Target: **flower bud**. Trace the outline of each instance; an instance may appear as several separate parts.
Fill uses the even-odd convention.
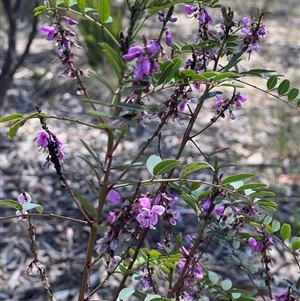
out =
[[[166,30],[165,41],[167,45],[167,46],[171,47],[172,45],[172,36],[170,31],[168,30]]]

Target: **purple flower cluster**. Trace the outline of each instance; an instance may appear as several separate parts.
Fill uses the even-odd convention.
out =
[[[187,262],[189,255],[189,251],[183,246],[179,248],[179,250],[183,256],[178,262],[177,271],[180,274],[184,273],[184,280],[183,284],[184,284],[177,293],[177,295],[179,295],[187,299],[192,299],[195,293],[196,292],[191,292],[190,289],[199,281],[203,279],[203,269],[199,262],[200,258],[199,257],[199,253],[196,252],[193,256],[189,261],[187,264]],[[190,237],[189,238],[192,242],[191,246],[192,248],[193,244],[194,239]]]
[[[21,191],[23,192],[18,196],[18,201],[22,206],[25,203],[30,203],[31,201],[31,196],[27,193],[25,191]],[[27,219],[22,216],[27,214],[29,213],[25,210],[21,211],[17,210],[16,213],[16,215],[21,216],[17,219],[20,221],[23,221]]]
[[[245,27],[241,28],[241,32],[244,36],[243,41],[243,51],[246,52],[250,53],[253,51],[259,51],[259,46],[258,44],[261,39],[266,35],[265,25],[263,25],[260,21],[260,19],[258,22],[250,21],[249,17],[244,16],[246,17],[242,18],[242,22]]]
[[[241,109],[242,107],[242,103],[246,101],[247,99],[246,97],[239,92],[238,93],[234,93],[232,98],[229,100],[225,100],[223,99],[221,94],[216,94],[217,102],[214,106],[218,113],[222,112],[222,117],[225,117],[224,111],[228,109],[230,114],[230,118],[233,119],[235,119],[235,115],[233,113],[233,107],[234,105],[237,109]]]
[[[208,13],[209,12],[201,7],[195,7],[191,5],[185,5],[184,8],[185,12],[189,15],[192,15],[196,18],[198,18],[198,23],[199,23],[198,27],[198,31],[197,42],[209,40],[210,34],[208,28],[208,24],[212,24],[213,20],[212,16]]]
[[[159,67],[155,60],[156,56],[157,56],[161,49],[160,43],[156,40],[153,40],[144,47],[140,46],[134,45],[129,48],[128,53],[122,56],[123,60],[128,61],[137,61],[133,68],[134,76],[134,82],[140,82],[142,81],[148,83],[150,86],[150,78],[154,72],[159,70]]]
[[[221,216],[223,213],[225,209],[225,206],[222,204],[217,206],[211,203],[211,201],[209,197],[206,198],[201,200],[200,202],[203,212],[206,213],[213,209],[215,213],[217,216]]]
[[[295,301],[296,299],[292,296],[291,291],[289,288],[288,291],[284,292],[280,294],[276,294],[275,296],[276,300],[281,301]],[[275,301],[273,298],[271,301]]]
[[[45,129],[41,130],[36,133],[37,141],[37,145],[42,148],[46,149],[53,146],[55,147],[57,154],[57,158],[63,162],[65,158],[64,149],[67,145],[63,143],[60,139],[49,130],[43,130]],[[48,163],[43,167],[47,167],[50,163],[51,159],[47,160]]]
[[[274,245],[273,239],[271,237],[264,235],[262,240],[256,240],[255,238],[251,237],[248,239],[248,243],[251,247],[251,254],[258,254],[265,253],[269,248],[269,247]],[[260,234],[264,234],[264,232],[263,230],[256,227],[255,228],[256,232]]]
[[[136,219],[140,223],[140,227],[143,228],[156,229],[155,226],[157,224],[158,220],[158,216],[163,214],[165,212],[165,208],[163,206],[154,204],[150,198],[146,196],[139,199],[138,202],[139,203],[136,208],[138,212]]]
[[[57,53],[61,63],[63,66],[67,65],[68,67],[63,71],[58,74],[58,77],[66,77],[75,78],[77,70],[74,66],[74,62],[73,60],[75,55],[72,51],[72,46],[80,47],[73,41],[73,38],[76,34],[68,29],[62,27],[61,20],[65,21],[68,24],[72,26],[78,25],[78,22],[66,16],[63,16],[58,19],[56,23],[50,26],[43,25],[39,28],[40,33],[47,35],[46,39],[50,41],[57,37],[56,42],[56,47]],[[84,74],[80,68],[78,71],[80,75]]]
[[[43,168],[48,168],[51,163],[53,164],[55,169],[61,180],[65,179],[64,178],[62,173],[62,169],[61,164],[64,160],[65,158],[64,149],[67,145],[62,142],[59,138],[50,131],[45,123],[44,123],[42,127],[42,128],[44,128],[36,133],[37,141],[37,145],[42,148],[40,149],[47,150],[48,152],[48,156],[47,154],[46,161],[42,164]]]

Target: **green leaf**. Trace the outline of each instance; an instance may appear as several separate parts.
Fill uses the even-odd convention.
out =
[[[211,271],[209,271],[208,274],[208,276],[210,280],[213,284],[217,284],[219,280],[219,278],[217,274]]]
[[[189,206],[191,208],[196,212],[197,212],[196,203],[196,201],[192,194],[187,194],[186,192],[182,192],[181,197]]]
[[[0,200],[0,207],[9,207],[17,210],[22,211],[22,205],[17,201],[9,199],[3,199],[5,200]]]
[[[106,113],[101,111],[87,110],[87,111],[86,113],[93,116],[107,117],[107,114]]]
[[[32,203],[23,203],[22,206],[23,210],[27,211],[32,209],[35,208],[40,214],[43,213],[44,209],[45,208],[41,205]]]
[[[274,232],[274,229],[268,224],[264,222],[265,223],[263,223],[267,231],[271,234],[275,233]]]
[[[289,224],[285,223],[281,226],[280,233],[281,239],[284,241],[290,237],[291,233],[291,226]]]
[[[182,169],[181,173],[182,177],[183,177],[189,174],[193,173],[202,169],[210,168],[211,169],[214,171],[213,165],[212,167],[209,163],[203,162],[195,162],[187,165]]]
[[[98,180],[99,182],[100,180],[100,176],[98,170],[98,168],[94,168],[96,167],[86,158],[82,156],[79,156],[77,157],[83,160],[88,164],[90,168],[93,172],[97,178]]]
[[[33,12],[42,11],[47,8],[46,6],[42,5],[35,7],[33,11]]]
[[[118,107],[123,108],[129,110],[139,111],[144,109],[145,108],[141,105],[132,103],[128,103],[120,102],[122,103],[118,103],[117,106]]]
[[[197,183],[193,182],[194,183],[191,183],[189,190],[192,191],[194,191],[201,187],[201,183]]]
[[[15,120],[15,121],[10,128],[8,134],[8,136],[11,140],[14,137],[20,127],[24,125],[28,119],[36,118],[40,115],[38,113],[34,113],[25,117]]]
[[[130,288],[125,288],[121,290],[118,296],[121,299],[119,300],[123,300],[131,296],[135,291],[134,289]]]
[[[207,79],[213,78],[217,76],[218,74],[217,72],[213,71],[208,71],[201,74],[201,75],[205,77]]]
[[[267,82],[267,86],[268,90],[270,90],[274,88],[277,84],[278,78],[276,75],[272,75],[268,80]]]
[[[81,11],[82,12],[84,12],[86,7],[86,1],[84,0],[77,0],[77,4]]]
[[[276,72],[275,70],[259,69],[251,69],[244,72],[239,73],[241,74],[246,75],[254,75],[259,76],[271,73],[272,72]]]
[[[99,0],[98,11],[100,23],[104,24],[105,23],[107,22],[110,16],[110,5],[108,0]]]
[[[100,158],[99,157],[89,145],[82,139],[80,139],[81,142],[84,147],[90,154],[94,159],[96,162],[97,163],[101,165],[102,167],[102,163]]]
[[[182,60],[178,58],[175,58],[174,60],[170,62],[165,62],[160,65],[162,71],[160,74],[159,78],[157,82],[157,85],[160,85],[164,83],[167,83],[173,79],[175,75],[178,71],[182,64]]]
[[[155,167],[153,169],[153,173],[154,175],[158,175],[163,174],[173,169],[178,166],[178,165],[182,163],[178,160],[172,159],[168,159],[164,160],[155,165]]]
[[[245,85],[242,84],[237,82],[231,81],[233,82],[225,82],[219,85],[219,87],[224,86],[230,87],[241,88],[245,88]]]
[[[114,93],[114,90],[113,89],[107,81],[101,76],[95,73],[95,72],[90,71],[89,70],[88,75],[91,77],[95,78],[101,82],[113,93]]]
[[[65,5],[68,7],[70,3],[70,0],[64,0]]]
[[[111,169],[119,170],[123,170],[133,168],[140,167],[144,166],[144,163],[142,162],[135,162],[131,164],[129,163],[130,164],[116,165],[111,167]]]
[[[96,210],[84,196],[84,195],[79,192],[75,192],[75,194],[82,206],[90,216],[94,219],[95,219],[97,215]]]
[[[222,184],[222,185],[235,182],[247,179],[255,176],[255,174],[251,173],[238,173],[240,174],[236,174],[229,176],[227,176],[227,177],[223,179]]]
[[[46,8],[47,7],[42,5],[37,7],[32,11],[34,12],[34,16],[38,16],[43,13]]]
[[[226,291],[230,289],[231,289],[232,285],[232,284],[231,280],[227,279],[226,279],[221,282],[221,286],[224,291]]]
[[[296,99],[299,94],[299,89],[293,88],[289,91],[289,92],[287,96],[289,101],[291,101],[295,99]]]
[[[19,118],[23,117],[23,115],[18,113],[10,115],[0,118],[0,123],[6,122],[12,120],[17,119],[21,119]]]
[[[116,61],[114,56],[113,53],[112,53],[108,50],[107,49],[103,49],[103,52],[107,59],[109,63],[115,72],[115,73],[120,81],[121,77],[121,71],[120,66],[117,61]]]
[[[241,297],[241,293],[231,293],[233,299],[237,299]]]
[[[200,102],[213,97],[217,95],[218,94],[222,94],[222,92],[220,91],[216,91],[212,92],[205,93],[200,97],[198,98],[198,102]]]
[[[277,89],[278,90],[278,94],[279,96],[283,95],[289,90],[290,86],[290,81],[286,79],[282,81],[279,85]]]
[[[19,121],[23,119],[19,119],[15,121],[10,128],[8,132],[8,136],[11,140],[14,137],[21,125],[20,123],[21,122]]]
[[[146,163],[146,166],[150,174],[153,176],[154,174],[153,170],[156,165],[160,162],[162,162],[162,160],[159,156],[153,155],[151,155],[148,159]]]
[[[275,196],[275,193],[274,193],[270,191],[259,191],[257,192],[251,193],[250,196],[255,197],[260,197],[264,196],[262,197],[271,196],[271,197]]]
[[[244,53],[245,52],[241,52],[234,54],[231,59],[226,66],[224,70],[224,71],[228,71],[233,67],[237,65],[241,60],[241,58],[240,58]]]
[[[279,221],[275,220],[273,220],[271,226],[272,224],[272,227],[274,231],[275,232],[276,232],[280,229],[281,225]]]
[[[213,82],[220,82],[220,81],[234,76],[236,74],[232,72],[224,72],[214,77]]]
[[[291,241],[291,246],[294,252],[295,251],[300,249],[300,237],[293,237]]]
[[[250,184],[246,184],[238,188],[238,191],[242,191],[248,189],[255,189],[264,188],[268,186],[268,185],[261,183],[248,183]]]
[[[271,212],[276,212],[277,210],[277,204],[274,202],[266,200],[258,200],[256,203],[262,208]]]

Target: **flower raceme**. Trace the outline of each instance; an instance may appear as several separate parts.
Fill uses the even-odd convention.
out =
[[[140,46],[134,45],[129,48],[128,53],[122,56],[123,60],[128,61],[132,61],[136,59],[136,64],[134,68],[134,80],[138,82],[142,80],[144,76],[147,77],[151,76],[153,72],[160,70],[158,65],[154,60],[161,48],[159,41],[153,40],[144,48]]]

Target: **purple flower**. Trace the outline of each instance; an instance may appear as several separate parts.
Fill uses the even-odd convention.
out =
[[[55,27],[54,25],[52,26],[41,26],[39,30],[40,33],[48,35],[47,36],[47,40],[53,40],[53,39],[55,36]]]
[[[178,108],[178,112],[181,113],[185,110],[185,106],[188,104],[194,104],[196,103],[196,99],[192,97],[193,98],[188,99],[190,98],[184,97],[180,103],[179,102]]]
[[[22,211],[17,210],[16,213],[16,215],[21,216],[17,219],[20,221],[24,221],[27,219],[22,217],[24,216],[22,215],[28,214],[28,212],[24,210]]]
[[[205,10],[204,9],[205,17],[207,22],[212,22],[213,20],[210,14]]]
[[[161,47],[160,43],[156,40],[152,40],[149,44],[148,43],[146,47],[148,51],[148,52],[151,57],[155,57],[159,52],[161,48]]]
[[[200,23],[200,24],[204,24],[206,20],[205,13],[201,11],[199,14],[198,18]]]
[[[247,99],[247,98],[238,92],[234,100],[235,102],[235,104],[238,109],[242,108],[242,103],[246,101]]]
[[[210,200],[207,198],[205,200],[204,198],[201,202],[202,208],[204,212],[208,212],[210,208],[211,204]]]
[[[177,18],[175,17],[170,17],[169,20],[170,22],[175,23],[177,20]]]
[[[244,16],[246,17],[242,18],[242,21],[244,25],[249,26],[251,25],[251,22],[248,17]]]
[[[202,272],[203,274],[203,270],[201,266],[199,266],[201,265],[197,263],[195,266],[195,268],[193,274],[194,278],[198,280],[201,280],[203,277]]]
[[[41,130],[36,133],[37,139],[37,145],[43,147],[47,147],[47,146],[49,142],[49,135],[45,130]]]
[[[23,193],[19,195],[18,198],[18,202],[21,204],[27,203],[31,202],[31,196],[27,193],[26,192],[24,196],[24,193]]]
[[[149,282],[147,278],[146,277],[142,277],[141,279],[141,283],[143,287],[144,288],[148,288],[149,286]]]
[[[172,36],[170,31],[168,30],[166,30],[165,41],[167,45],[167,46],[171,47],[172,45]]]
[[[94,19],[97,19],[99,16],[99,14],[97,13],[93,13],[92,15]]]
[[[172,207],[178,200],[178,197],[177,197],[173,194],[167,191],[166,194],[166,196],[168,200],[168,206]]]
[[[78,25],[78,23],[75,19],[74,21],[73,19],[66,16],[62,16],[63,19],[70,25]]]
[[[145,50],[140,46],[131,46],[129,49],[128,53],[122,56],[123,60],[127,61],[131,61],[136,58],[140,56],[143,56],[145,52]]]
[[[260,48],[256,43],[252,43],[249,48],[250,48],[251,51],[255,51],[258,52]]]
[[[193,85],[195,89],[199,90],[200,88],[200,82],[194,82]]]
[[[142,228],[146,228],[155,229],[154,225],[155,226],[157,224],[158,220],[158,215],[162,215],[164,213],[165,209],[163,206],[158,205],[154,205],[151,209],[148,207],[143,207],[140,209],[140,213],[138,214],[136,218],[140,224],[141,229]]]
[[[251,236],[248,240],[249,246],[250,244],[252,251],[251,249],[251,254],[260,254],[262,251],[264,247],[262,242],[261,241],[257,241],[252,237]]]
[[[286,292],[284,292],[280,294],[276,294],[275,297],[277,300],[282,301],[292,301],[296,300],[292,297],[290,292],[288,291]]]
[[[164,22],[164,13],[160,11],[158,11],[158,18],[159,22]]]
[[[109,212],[109,215],[107,219],[110,223],[114,223],[116,221],[117,217],[116,213],[114,212]]]
[[[107,195],[107,199],[113,203],[120,203],[122,199],[119,193],[116,191],[112,189],[112,190],[109,191]]]
[[[149,209],[151,208],[152,200],[150,198],[146,197],[143,197],[139,199],[139,203],[141,207],[144,207]]]
[[[252,34],[251,30],[245,29],[247,28],[242,28],[241,31],[243,34],[251,36]]]
[[[180,212],[178,211],[173,211],[171,214],[171,218],[170,216],[169,221],[171,225],[175,225],[177,224],[176,220],[180,218]]]
[[[263,36],[266,35],[266,33],[265,26],[261,26],[257,33],[259,33],[257,34]]]
[[[184,5],[184,9],[187,14],[189,15],[193,13],[197,10],[197,8],[191,5]]]
[[[64,161],[65,157],[65,155],[63,151],[64,149],[64,148],[68,145],[64,144],[60,146],[59,145],[57,149],[58,155],[59,160]]]
[[[224,104],[225,102],[223,99],[221,94],[217,94],[216,97],[218,101],[214,106],[215,109],[220,110]]]
[[[224,208],[225,208],[224,205],[219,205],[221,206],[215,206],[214,210],[215,214],[219,216],[223,214]]]

